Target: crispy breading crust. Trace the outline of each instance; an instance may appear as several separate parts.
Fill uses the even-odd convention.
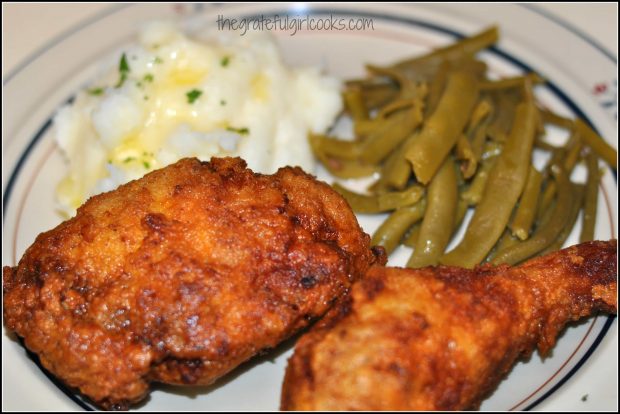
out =
[[[579,245],[532,260],[519,267],[485,265],[472,270],[441,266],[414,270],[374,266],[324,319],[298,341],[294,355],[290,358],[283,386],[281,408],[285,410],[455,410],[476,409],[507,373],[518,358],[530,355],[537,346],[543,355],[549,351],[566,323],[600,311],[617,313],[617,249],[615,240],[608,242],[592,242]]]
[[[27,347],[39,355],[42,365],[71,386],[75,387],[106,409],[123,409],[146,396],[151,381],[184,384],[208,384],[260,351],[274,346],[325,313],[374,262],[385,263],[385,254],[369,249],[370,237],[362,231],[346,201],[328,186],[297,168],[283,168],[271,176],[252,173],[241,159],[224,158],[203,162],[189,158],[106,193],[92,198],[79,208],[76,216],[38,237],[16,266],[3,268],[4,315],[6,326],[24,338]]]

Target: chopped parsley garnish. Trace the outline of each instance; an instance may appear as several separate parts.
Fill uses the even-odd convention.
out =
[[[143,165],[146,169],[150,169],[150,163],[146,161],[145,162],[144,160]]]
[[[91,96],[92,95],[96,96],[101,95],[104,93],[104,88],[100,87],[96,88],[95,88],[88,90],[88,92]]]
[[[128,157],[126,158],[125,158],[123,162],[126,163],[128,163],[135,160],[135,157]]]
[[[149,98],[149,97],[145,95],[143,98],[144,100],[148,100]]]
[[[225,128],[229,131],[237,133],[241,135],[245,135],[249,134],[249,129],[245,127],[241,128],[226,127],[228,128]]]
[[[186,93],[186,94],[188,101],[189,104],[193,104],[202,94],[203,93],[201,90],[197,89],[194,89],[190,91]]]
[[[121,87],[124,82],[127,78],[128,73],[130,72],[130,68],[128,64],[126,55],[124,52],[119,63],[119,68],[120,78],[118,82],[115,87],[117,88]]]
[[[226,105],[226,101],[224,100],[220,100],[220,105],[222,106]]]
[[[155,65],[156,64],[160,64],[164,62],[162,58],[158,56],[156,56],[154,60]]]
[[[221,59],[220,63],[222,67],[226,67],[228,66],[230,62],[230,57],[228,56],[226,56]]]
[[[128,73],[130,70],[125,53],[123,53],[119,65],[119,71],[122,73]]]
[[[584,394],[586,395],[583,395],[581,399],[583,402],[587,401],[588,397],[588,394]]]
[[[137,81],[136,84],[139,88],[142,88],[144,86],[144,82],[153,82],[154,78],[154,77],[152,74],[148,73],[143,77],[142,81]]]

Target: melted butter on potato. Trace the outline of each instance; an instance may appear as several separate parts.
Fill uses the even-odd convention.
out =
[[[282,165],[298,165],[310,172],[314,171],[315,163],[306,138],[308,132],[322,133],[331,125],[342,107],[337,80],[323,75],[317,68],[292,68],[285,66],[275,43],[268,33],[247,33],[244,37],[234,32],[218,35],[218,42],[208,43],[192,39],[170,24],[155,21],[143,28],[138,37],[138,44],[125,50],[107,74],[77,95],[74,102],[60,109],[54,119],[56,140],[69,161],[68,173],[56,188],[60,208],[69,216],[90,196],[113,188],[185,157],[197,157],[205,161],[214,156],[242,156],[253,170],[270,174]]]

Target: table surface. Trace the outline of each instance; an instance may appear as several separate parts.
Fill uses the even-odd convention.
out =
[[[37,51],[52,39],[66,31],[81,21],[90,17],[109,7],[114,7],[115,3],[59,3],[55,4],[31,3],[2,3],[3,30],[2,43],[2,75],[3,79],[31,55]],[[604,47],[613,55],[617,56],[618,29],[618,3],[535,3],[537,7],[553,14],[576,28]]]

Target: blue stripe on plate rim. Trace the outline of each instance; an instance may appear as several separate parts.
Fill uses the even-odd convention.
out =
[[[62,33],[38,49],[30,55],[8,74],[3,78],[3,86],[9,83],[11,79],[28,66],[49,49],[60,43],[67,38],[74,34],[106,17],[131,6],[131,4],[122,4],[117,6],[106,9],[83,21],[77,25]]]
[[[382,13],[371,13],[354,10],[321,8],[313,8],[304,12],[310,15],[328,15],[371,17],[428,29],[452,36],[458,39],[466,37],[463,34],[436,24],[410,18]],[[528,406],[524,408],[524,412],[531,410],[554,393],[575,374],[593,353],[601,342],[615,320],[615,316],[608,316],[605,324],[590,347],[579,361],[550,389]],[[103,18],[126,8],[127,4],[103,12],[86,21],[61,35],[36,52],[6,78],[2,83],[5,84],[43,53],[69,36],[76,33]],[[6,209],[12,190],[20,171],[35,146],[52,124],[51,115],[34,136],[22,154],[11,174],[3,195],[3,221],[4,223]],[[617,60],[604,48],[563,20],[536,8],[525,5],[519,5],[541,15],[579,36],[616,64]],[[74,392],[45,369],[40,363],[36,355],[26,350],[28,356],[56,386],[74,402],[82,408],[88,411],[92,411],[96,409],[83,400]],[[579,117],[595,128],[583,111],[560,89],[552,81],[547,81],[545,85],[565,104]],[[496,47],[491,47],[490,51],[525,71],[535,71],[526,63]],[[294,16],[295,13],[286,10],[271,12],[275,14]],[[238,17],[251,19],[261,16],[253,14]],[[612,170],[614,178],[617,184],[617,173]],[[66,102],[70,102],[75,98],[71,96]]]
[[[535,4],[526,3],[518,5],[540,15],[545,18],[554,22],[580,37],[608,58],[614,63],[617,64],[617,57],[615,56],[598,42],[573,25],[559,17],[547,11],[542,9],[534,3]]]

